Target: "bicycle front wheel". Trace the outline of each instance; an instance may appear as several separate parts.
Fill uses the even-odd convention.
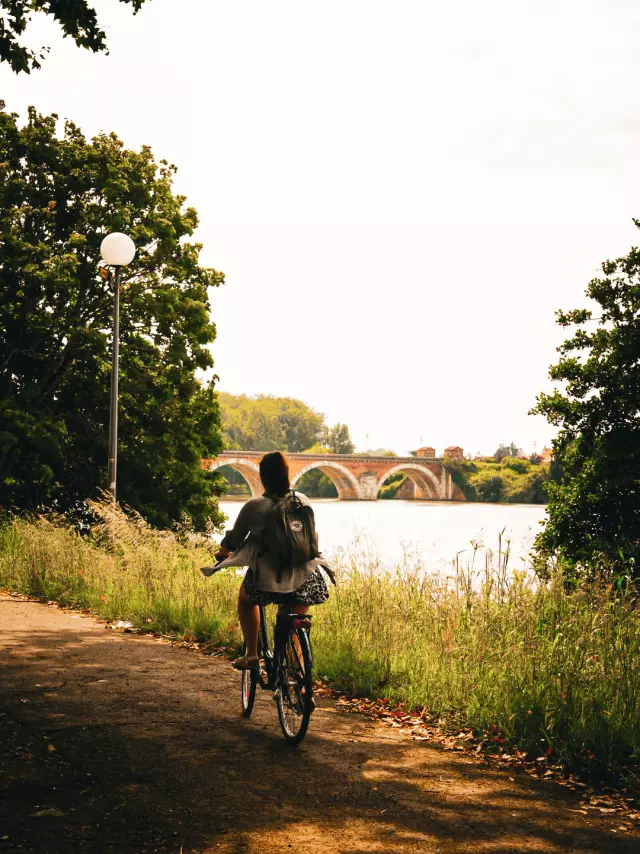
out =
[[[285,739],[290,743],[296,745],[302,741],[306,733],[313,708],[312,693],[312,656],[308,633],[303,629],[291,629],[283,651],[277,697],[278,716]]]

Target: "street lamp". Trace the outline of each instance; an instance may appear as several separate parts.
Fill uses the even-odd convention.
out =
[[[115,503],[116,497],[117,441],[118,413],[118,372],[119,350],[119,303],[120,271],[121,267],[130,264],[135,255],[135,245],[132,239],[125,234],[116,232],[108,235],[103,239],[100,248],[101,257],[106,266],[115,267],[114,294],[114,306],[111,383],[108,450],[108,487]]]

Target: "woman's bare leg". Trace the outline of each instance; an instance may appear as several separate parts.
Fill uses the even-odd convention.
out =
[[[238,601],[238,614],[246,646],[246,654],[248,658],[256,658],[258,654],[258,644],[259,622],[260,619],[258,606],[250,602],[246,595],[243,584],[240,589]]]

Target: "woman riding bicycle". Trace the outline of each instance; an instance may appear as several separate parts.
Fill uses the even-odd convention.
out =
[[[310,606],[323,603],[328,599],[328,590],[320,569],[324,569],[335,585],[333,569],[320,554],[297,565],[282,565],[265,546],[265,535],[273,517],[274,506],[291,497],[307,507],[311,517],[313,512],[306,497],[300,493],[290,491],[288,463],[281,452],[274,452],[264,455],[259,464],[260,477],[265,490],[262,496],[251,499],[244,504],[232,529],[226,533],[216,556],[220,561],[208,574],[225,567],[248,566],[239,594],[238,614],[246,646],[246,653],[232,663],[238,671],[258,667],[259,605],[278,604],[280,612],[306,614]]]

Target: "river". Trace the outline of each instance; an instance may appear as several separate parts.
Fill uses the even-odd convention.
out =
[[[540,521],[545,518],[546,508],[542,505],[498,504],[451,502],[387,500],[371,501],[312,500],[320,546],[325,554],[333,554],[337,549],[353,550],[365,548],[379,555],[384,564],[395,566],[405,553],[432,572],[446,572],[458,552],[461,565],[469,562],[473,553],[473,542],[480,543],[476,557],[476,567],[484,566],[485,549],[498,550],[498,534],[504,529],[503,546],[510,540],[509,566],[513,569],[522,568],[528,557],[534,536],[540,529]],[[221,508],[229,518],[229,525],[233,523],[242,505],[241,501],[220,501]]]

